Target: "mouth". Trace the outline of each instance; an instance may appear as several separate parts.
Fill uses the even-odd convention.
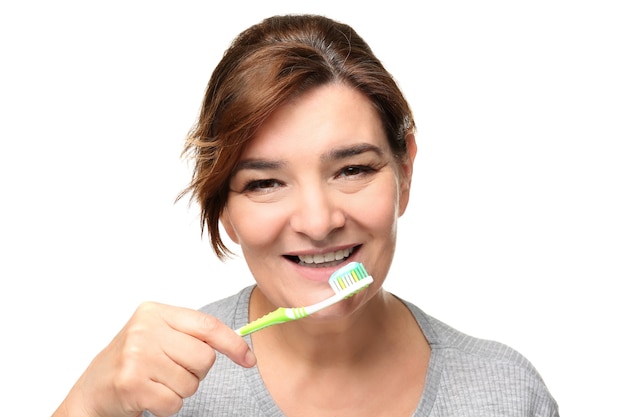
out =
[[[330,267],[339,265],[351,257],[354,253],[360,249],[361,245],[357,246],[330,252],[318,254],[296,255],[285,255],[285,258],[302,266],[318,268],[325,267]]]

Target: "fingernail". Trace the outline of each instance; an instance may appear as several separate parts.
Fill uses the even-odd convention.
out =
[[[246,364],[250,367],[254,366],[256,363],[256,357],[252,351],[250,350],[249,349],[246,353],[245,357],[244,359]]]

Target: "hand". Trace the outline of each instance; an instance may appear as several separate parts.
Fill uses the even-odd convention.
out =
[[[230,328],[215,318],[194,310],[154,303],[143,303],[137,310],[125,326],[104,350],[98,354],[74,386],[53,417],[71,416],[92,417],[137,417],[146,409],[158,416],[169,416],[182,408],[182,399],[193,394],[214,363],[217,350],[241,366],[253,367],[256,360],[247,343]]]

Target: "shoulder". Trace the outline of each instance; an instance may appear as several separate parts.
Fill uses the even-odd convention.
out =
[[[507,345],[497,341],[478,338],[462,332],[439,320],[424,314],[425,319],[429,324],[436,335],[436,337],[431,346],[435,349],[445,350],[450,355],[459,357],[469,361],[483,361],[495,364],[503,364],[516,366],[536,372],[532,364],[519,352],[513,348]]]
[[[407,306],[414,316],[433,350],[464,361],[474,361],[510,365],[528,369],[532,373],[536,373],[535,368],[523,355],[514,349],[500,342],[474,337],[462,332],[443,322],[427,314],[411,303],[404,301]]]
[[[440,415],[459,412],[467,407],[476,410],[481,410],[487,415],[534,416],[558,416],[558,407],[538,371],[526,357],[511,347],[500,342],[470,336],[426,314],[414,305],[404,302],[413,314],[431,346],[431,361],[429,365],[429,373],[431,394],[437,399],[432,406],[446,412]]]

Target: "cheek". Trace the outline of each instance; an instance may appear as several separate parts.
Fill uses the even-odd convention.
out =
[[[392,237],[395,237],[396,231],[396,226],[398,215],[398,205],[397,194],[394,192],[390,192],[387,196],[374,199],[368,210],[372,211],[374,215],[375,227],[383,233],[383,234],[390,233]]]
[[[355,219],[358,223],[365,225],[374,233],[384,235],[391,234],[391,238],[395,237],[397,220],[399,213],[398,209],[399,207],[398,201],[399,196],[397,184],[395,180],[381,182],[379,186],[368,189],[366,193],[362,193],[355,201],[356,204],[351,205],[351,209],[350,216]]]
[[[266,246],[276,241],[284,223],[284,216],[272,205],[255,204],[248,201],[233,201],[228,207],[229,216],[228,221],[232,229],[232,233],[236,236],[239,245],[243,248],[250,248]]]

